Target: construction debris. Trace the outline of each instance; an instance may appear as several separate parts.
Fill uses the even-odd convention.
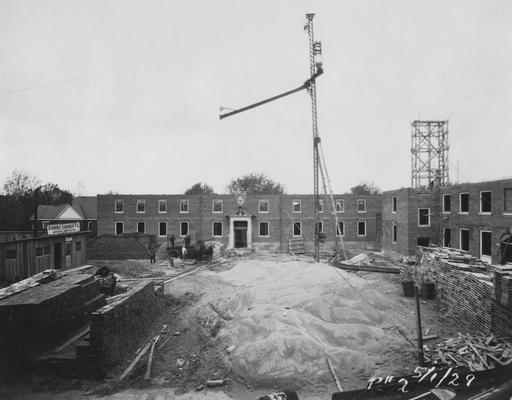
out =
[[[487,336],[473,336],[469,334],[464,335],[459,333],[457,338],[448,339],[431,347],[424,346],[425,356],[425,360],[429,363],[434,365],[443,364],[456,367],[467,367],[472,371],[482,371],[488,369],[492,369],[498,366],[504,366],[512,363],[512,343],[503,339],[497,338],[493,335]]]
[[[209,387],[221,386],[225,384],[226,382],[226,380],[210,380],[206,381],[206,386]]]

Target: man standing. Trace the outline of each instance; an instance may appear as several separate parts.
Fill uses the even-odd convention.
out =
[[[175,244],[175,238],[174,234],[171,234],[170,238],[169,239],[171,248],[174,248]]]
[[[156,256],[156,250],[155,246],[151,246],[149,250],[150,258],[150,264],[152,264],[156,262],[155,258]]]
[[[187,233],[184,240],[185,242],[185,247],[187,247],[187,249],[190,245],[190,243],[191,239],[189,234]]]

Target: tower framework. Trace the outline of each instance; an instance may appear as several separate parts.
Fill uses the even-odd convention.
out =
[[[418,189],[436,186],[443,186],[449,184],[449,167],[448,154],[449,150],[448,135],[448,120],[436,121],[422,121],[416,120],[411,123],[411,186]]]

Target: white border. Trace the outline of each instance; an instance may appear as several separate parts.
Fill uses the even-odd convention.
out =
[[[267,238],[269,237],[270,227],[269,221],[259,221],[258,228],[258,235],[259,237],[263,237]],[[267,235],[261,235],[261,224],[267,224]]]
[[[480,230],[480,259],[485,262],[492,263],[492,231],[486,230]],[[482,252],[482,243],[483,245],[482,238],[482,233],[485,233],[483,232],[489,233],[491,236],[491,254],[489,255],[483,255]]]
[[[295,213],[301,213],[302,211],[301,200],[299,199],[296,199],[292,200],[292,212]],[[295,211],[295,203],[298,202],[299,207],[299,211]]]
[[[223,211],[223,200],[221,199],[213,199],[212,202],[212,213],[222,213]],[[216,202],[220,202],[221,208],[221,210],[219,211],[215,211],[214,207],[215,203]]]
[[[343,225],[343,232],[340,236],[339,231],[338,227],[337,226],[336,232],[336,236],[339,237],[344,237],[345,235],[345,227],[346,229],[344,221],[338,221],[338,223]]]
[[[357,213],[366,213],[367,211],[367,200],[365,199],[357,199],[356,205]],[[360,211],[359,208],[359,201],[363,201],[364,203],[364,211]]]
[[[189,213],[190,204],[188,199],[180,199],[179,212],[183,214]],[[187,210],[185,211],[182,210],[182,204],[186,204],[185,203],[187,204]]]
[[[121,235],[124,234],[125,231],[124,226],[124,221],[114,221],[114,232],[115,236]],[[117,233],[117,224],[120,223],[122,224],[122,233],[120,234]]]
[[[114,206],[114,212],[119,214],[124,213],[124,199],[115,199]],[[118,201],[122,202],[122,211],[117,211],[117,203]]]
[[[268,214],[270,211],[270,200],[264,199],[259,199],[258,204],[258,212],[264,214]],[[266,202],[267,204],[267,211],[261,211],[261,206],[262,202]]]
[[[189,221],[180,221],[179,224],[180,237],[184,237],[187,235],[182,235],[182,230],[181,228],[183,223],[186,223],[187,225],[187,234],[189,234],[190,232],[190,226]]]
[[[485,191],[480,191],[479,198],[479,214],[482,215],[492,215],[492,191],[488,190],[483,190]],[[482,211],[482,193],[490,193],[491,197],[491,211]]]
[[[460,192],[458,197],[459,201],[459,206],[458,213],[461,214],[469,214],[469,192]],[[468,211],[461,211],[462,207],[461,197],[463,194],[467,194],[468,196]]]
[[[442,213],[447,214],[451,213],[452,205],[452,195],[447,193],[443,193],[442,198]],[[445,208],[445,197],[449,197],[450,199],[450,211],[446,211]]]
[[[222,221],[212,221],[212,237],[223,237],[224,230],[224,226]],[[215,231],[214,226],[216,224],[221,224],[221,234],[219,235],[215,235]]]
[[[145,234],[146,232],[146,222],[144,221],[137,221],[136,230],[137,233],[141,233]],[[144,224],[144,230],[143,232],[139,232],[138,228],[138,224],[140,223]]]
[[[335,208],[337,213],[343,213],[345,212],[345,208],[344,199],[335,199]],[[338,211],[337,206],[340,201],[341,203],[341,211]]]
[[[293,221],[292,224],[292,233],[293,237],[302,237],[302,221]],[[295,234],[295,230],[294,228],[296,223],[299,223],[300,230],[300,234],[298,235]]]
[[[160,214],[164,214],[168,212],[168,201],[165,199],[159,199],[158,202],[158,213]],[[165,204],[165,211],[161,211],[160,206],[161,202],[163,204]]]
[[[417,221],[418,223],[418,227],[430,227],[431,225],[431,210],[430,208],[422,207],[420,208],[418,208],[418,214],[417,212],[418,217]],[[420,224],[420,210],[428,210],[428,215],[427,213],[428,219],[428,224]]]
[[[143,212],[144,214],[146,209],[145,204],[145,199],[138,199],[136,205],[136,213],[142,214]],[[144,205],[144,211],[139,211],[138,207],[140,202],[142,204]]]
[[[465,228],[459,228],[459,249],[463,251],[469,251],[470,245],[470,230]],[[463,229],[464,231],[468,231],[468,250],[466,250],[462,249],[462,233]]]
[[[168,222],[166,221],[159,221],[157,230],[158,228],[157,236],[160,237],[167,237],[168,231]],[[165,223],[165,233],[164,235],[160,234],[160,227],[162,223]]]
[[[367,226],[366,221],[357,221],[357,228],[356,226],[357,232],[357,237],[366,237],[367,235]],[[359,234],[359,223],[364,223],[364,227],[365,233],[364,235]]]

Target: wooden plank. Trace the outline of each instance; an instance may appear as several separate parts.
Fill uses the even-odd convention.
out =
[[[63,344],[55,349],[55,352],[59,353],[81,338],[87,335],[90,331],[90,326],[87,326],[81,330],[75,335],[69,339]]]
[[[340,383],[338,378],[336,375],[334,368],[331,363],[328,357],[326,355],[326,358],[328,365],[330,371],[335,381],[337,387],[340,392],[343,392],[343,390]]]
[[[130,364],[119,378],[120,381],[126,378],[133,370],[136,365],[142,357],[149,349],[151,347],[152,341],[147,343],[144,347],[134,359],[131,364]]]
[[[160,335],[157,335],[153,340],[151,346],[151,348],[148,361],[146,372],[144,379],[146,380],[150,379],[150,376],[153,358],[154,350],[156,344],[160,337]]]

